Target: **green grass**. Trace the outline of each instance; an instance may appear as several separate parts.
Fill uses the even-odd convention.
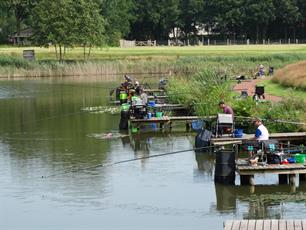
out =
[[[265,87],[265,91],[272,95],[284,97],[295,97],[297,98],[306,100],[306,91],[294,89],[294,88],[285,87],[279,84],[275,83],[273,83],[270,79],[268,80],[264,80],[263,83]]]
[[[170,47],[166,46],[152,47],[144,47],[122,48],[109,47],[93,48],[91,59],[123,59],[127,58],[131,59],[138,58],[160,58],[158,59],[167,58],[175,58],[181,56],[224,56],[239,55],[246,56],[250,55],[254,56],[258,56],[276,54],[295,53],[306,54],[306,45],[235,45],[231,46],[201,46],[179,47]],[[38,60],[45,59],[56,59],[55,55],[54,48],[27,47],[12,47],[2,46],[0,49],[0,55],[8,55],[21,58],[23,49],[34,49],[36,53]],[[66,56],[67,59],[83,59],[83,50],[80,46],[75,48],[68,48]]]

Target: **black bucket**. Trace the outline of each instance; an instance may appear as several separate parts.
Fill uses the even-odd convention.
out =
[[[210,152],[210,148],[207,147],[209,147],[212,134],[210,131],[206,130],[200,130],[196,136],[195,139],[195,145],[196,149],[195,152]]]
[[[129,111],[121,111],[121,116],[119,126],[119,130],[128,130],[128,123],[130,114]]]
[[[234,151],[221,150],[216,153],[215,175],[214,179],[216,183],[233,185],[234,183],[235,185],[235,171],[236,167],[235,158],[235,151]]]
[[[264,95],[265,91],[264,93],[264,86],[260,86],[256,85],[255,90],[255,94],[259,95],[257,96]]]

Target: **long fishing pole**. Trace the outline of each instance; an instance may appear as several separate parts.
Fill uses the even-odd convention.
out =
[[[48,178],[60,175],[64,175],[65,174],[78,172],[87,170],[92,169],[104,167],[108,167],[120,164],[136,161],[146,159],[160,157],[164,156],[177,154],[187,152],[201,150],[209,149],[215,147],[212,145],[208,146],[198,148],[194,148],[165,153],[152,155],[148,156],[138,157],[130,159],[118,161],[110,163],[103,164],[99,164],[87,167],[69,170],[68,171],[64,171],[46,176],[42,176],[41,178]]]

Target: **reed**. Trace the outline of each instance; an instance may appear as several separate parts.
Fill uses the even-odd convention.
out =
[[[288,65],[283,68],[278,70],[272,80],[275,82],[287,87],[294,87],[298,89],[306,90],[306,61],[300,61],[302,62],[295,63]]]
[[[150,74],[155,73],[179,75],[192,75],[207,69],[212,70],[221,75],[232,77],[239,75],[244,75],[251,78],[253,74],[257,71],[258,64],[262,64],[275,67],[276,69],[282,67],[287,64],[306,59],[305,53],[288,53],[285,54],[245,55],[222,55],[200,56],[183,56],[169,57],[165,56],[137,57],[133,57],[120,59],[98,60],[82,61],[68,60],[63,63],[59,63],[54,60],[44,60],[31,63],[16,57],[10,56],[0,56],[0,77],[29,77],[76,76],[115,75],[128,73],[133,74]]]

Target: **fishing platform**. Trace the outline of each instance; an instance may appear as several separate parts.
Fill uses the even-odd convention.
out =
[[[224,222],[224,230],[302,230],[306,229],[306,220],[292,219],[288,220],[282,219],[263,219],[253,220],[249,219],[251,220],[228,220]]]
[[[160,128],[163,128],[164,124],[168,124],[170,129],[172,128],[172,123],[175,122],[185,122],[187,130],[190,129],[190,125],[192,121],[199,119],[199,117],[197,116],[163,116],[161,117],[154,117],[146,119],[136,119],[132,118],[130,119],[130,123],[134,126],[138,128],[142,125],[146,124],[150,124],[155,123],[160,124]]]

